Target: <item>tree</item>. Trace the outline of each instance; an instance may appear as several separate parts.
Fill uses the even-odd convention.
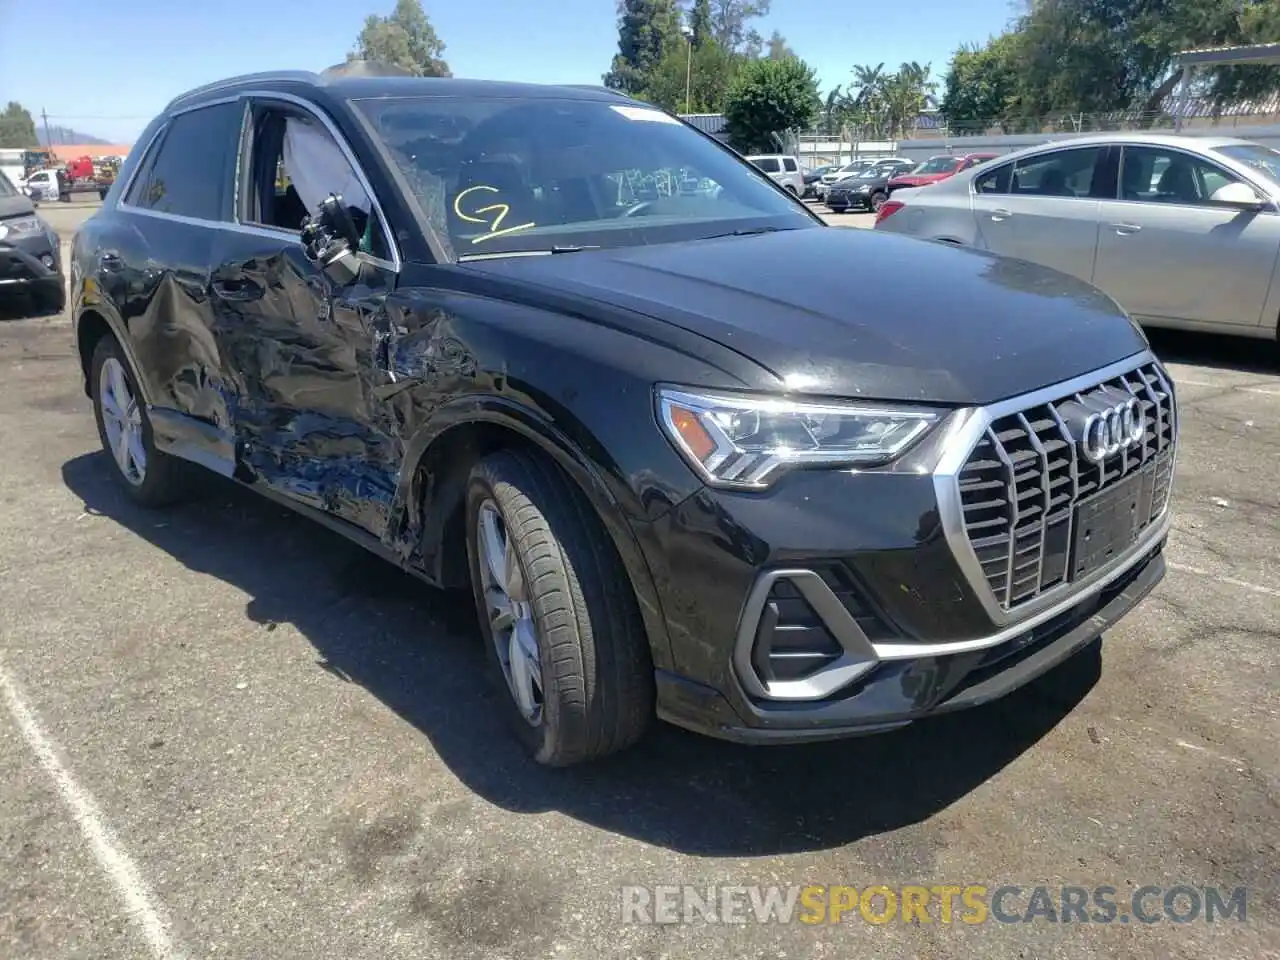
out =
[[[884,95],[889,137],[914,132],[915,122],[938,87],[931,77],[931,65],[912,61],[902,63],[897,72],[887,78],[884,84]]]
[[[447,64],[441,57],[446,46],[438,37],[427,16],[420,0],[397,0],[393,13],[388,17],[368,16],[348,59],[376,60],[393,64],[409,71],[418,76],[449,77],[451,73]]]
[[[641,95],[648,85],[654,71],[670,47],[683,46],[680,29],[680,14],[674,0],[619,0],[618,10],[619,24],[619,53],[614,57],[611,69],[603,78],[606,86],[632,96]]]
[[[1024,110],[1039,115],[1102,112],[1138,107],[1153,113],[1177,84],[1176,53],[1188,49],[1275,40],[1280,19],[1275,0],[1033,0],[1015,27],[1021,35],[1020,97]],[[1206,71],[1204,90],[1219,103],[1243,95],[1257,96],[1280,89],[1280,69],[1238,66]]]
[[[749,56],[758,56],[763,46],[763,39],[750,25],[752,21],[769,14],[772,0],[711,0],[711,19],[713,36],[728,51]]]
[[[724,113],[729,136],[737,148],[743,151],[762,150],[771,151],[779,148],[778,138],[787,132],[807,128],[819,111],[820,105],[814,71],[797,57],[782,60],[764,59],[746,61],[739,69],[727,94]]]
[[[693,0],[689,13],[689,20],[688,24],[693,43],[696,48],[713,39],[712,15],[710,0]]]
[[[686,113],[686,78],[690,82],[688,112],[699,113],[723,113],[730,85],[743,59],[727,51],[712,39],[707,39],[702,45],[694,45],[690,60],[688,50],[683,45],[670,47],[652,73],[642,98],[673,112]]]
[[[944,82],[939,111],[953,132],[978,133],[998,124],[1004,133],[1011,132],[1011,119],[1020,113],[1018,62],[1020,37],[1016,34],[1007,33],[990,39],[985,46],[961,46],[955,53]]]
[[[35,126],[31,114],[17,102],[11,100],[0,114],[0,147],[13,148],[35,147],[38,143]]]
[[[785,39],[778,30],[775,29],[767,42],[767,56],[771,59],[784,59],[791,58],[796,56],[795,52],[790,48]]]

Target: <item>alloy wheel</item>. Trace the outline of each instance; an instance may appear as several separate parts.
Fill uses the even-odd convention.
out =
[[[535,622],[523,571],[499,509],[491,499],[481,504],[477,514],[476,544],[486,610],[489,618],[491,638],[509,690],[522,717],[532,726],[538,726],[542,721],[544,699],[543,682]]]
[[[145,448],[141,410],[121,363],[114,357],[108,357],[102,366],[99,377],[99,401],[107,446],[125,480],[133,486],[141,486],[146,477],[147,457]]]

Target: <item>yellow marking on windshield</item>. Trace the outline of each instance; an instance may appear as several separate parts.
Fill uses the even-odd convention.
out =
[[[499,193],[497,188],[482,184],[473,186],[457,194],[454,201],[454,211],[461,220],[487,225],[490,231],[470,240],[474,244],[497,237],[513,234],[536,226],[535,221],[503,228],[502,224],[510,212],[509,204],[495,203],[476,209],[470,214],[464,213],[461,204],[464,197],[476,191]],[[493,214],[489,219],[483,214]]]

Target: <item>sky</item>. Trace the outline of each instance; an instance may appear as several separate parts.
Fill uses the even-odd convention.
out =
[[[186,3],[169,0],[63,0],[50,8],[61,27],[49,31],[33,28],[29,6],[16,0],[0,0],[0,103],[16,100],[29,109],[39,125],[42,109],[54,123],[113,142],[129,143],[172,97],[194,86],[242,73],[282,69],[320,70],[344,59],[368,14],[389,14],[395,0],[222,0],[218,3]],[[446,47],[444,57],[457,77],[551,83],[599,83],[618,47],[615,0],[424,0],[424,7]],[[981,43],[1001,30],[1015,13],[1010,0],[916,0],[878,4],[814,0],[773,0],[771,14],[755,24],[766,38],[775,27],[818,74],[823,91],[849,81],[853,64],[885,62],[889,70],[904,61],[930,62],[940,77],[960,43]]]

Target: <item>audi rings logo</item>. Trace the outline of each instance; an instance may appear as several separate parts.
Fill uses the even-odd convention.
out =
[[[1097,464],[1126,448],[1140,443],[1144,439],[1146,428],[1145,418],[1138,399],[1132,398],[1125,402],[1101,411],[1093,413],[1085,420],[1080,441],[1083,455],[1088,461]]]

